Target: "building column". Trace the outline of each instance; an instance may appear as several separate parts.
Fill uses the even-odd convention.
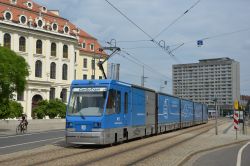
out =
[[[27,90],[26,101],[26,114],[28,119],[32,119],[31,115],[32,111],[32,101],[31,90],[29,89]]]

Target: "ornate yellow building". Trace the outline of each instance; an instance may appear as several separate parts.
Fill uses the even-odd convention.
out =
[[[30,68],[26,88],[23,94],[17,94],[15,99],[21,103],[28,118],[32,118],[32,110],[36,105],[39,100],[46,99],[62,98],[62,99],[66,104],[69,94],[69,88],[70,84],[73,79],[102,79],[102,74],[96,64],[100,60],[102,60],[107,56],[99,51],[100,45],[96,39],[77,27],[68,20],[60,17],[58,11],[52,11],[29,0],[0,0],[0,45],[9,48],[25,58]],[[104,67],[107,71],[107,66],[105,63]]]

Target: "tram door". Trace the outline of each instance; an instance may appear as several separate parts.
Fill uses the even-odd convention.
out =
[[[128,129],[130,125],[131,121],[131,109],[132,111],[131,102],[131,89],[126,87],[123,88],[122,99],[122,110],[124,114],[123,115],[123,121],[124,127],[123,132],[124,138],[127,138],[128,140]]]

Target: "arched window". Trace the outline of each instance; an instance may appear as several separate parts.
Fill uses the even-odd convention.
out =
[[[37,60],[35,64],[35,77],[40,77],[41,79],[42,75],[42,62],[39,60]]]
[[[63,58],[68,58],[68,47],[69,46],[65,45],[63,47]]]
[[[21,36],[19,39],[19,51],[25,52],[26,50],[26,41],[25,37]]]
[[[6,33],[5,35],[4,33],[4,47],[11,49],[11,38],[10,34]]]
[[[62,100],[62,102],[66,103],[67,101],[67,89],[62,89],[60,96]]]
[[[68,66],[65,64],[63,64],[62,71],[62,78],[63,80],[67,80],[67,78]]]
[[[51,43],[51,56],[56,56],[56,44],[55,43]]]
[[[41,40],[37,40],[36,45],[36,53],[38,54],[42,54],[42,41]]]
[[[50,78],[52,79],[56,79],[56,65],[53,61],[50,66]]]

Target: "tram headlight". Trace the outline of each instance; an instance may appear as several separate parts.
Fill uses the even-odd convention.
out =
[[[94,122],[93,125],[94,128],[100,128],[101,126],[101,122]]]
[[[71,122],[67,122],[67,128],[73,128],[73,123]]]

